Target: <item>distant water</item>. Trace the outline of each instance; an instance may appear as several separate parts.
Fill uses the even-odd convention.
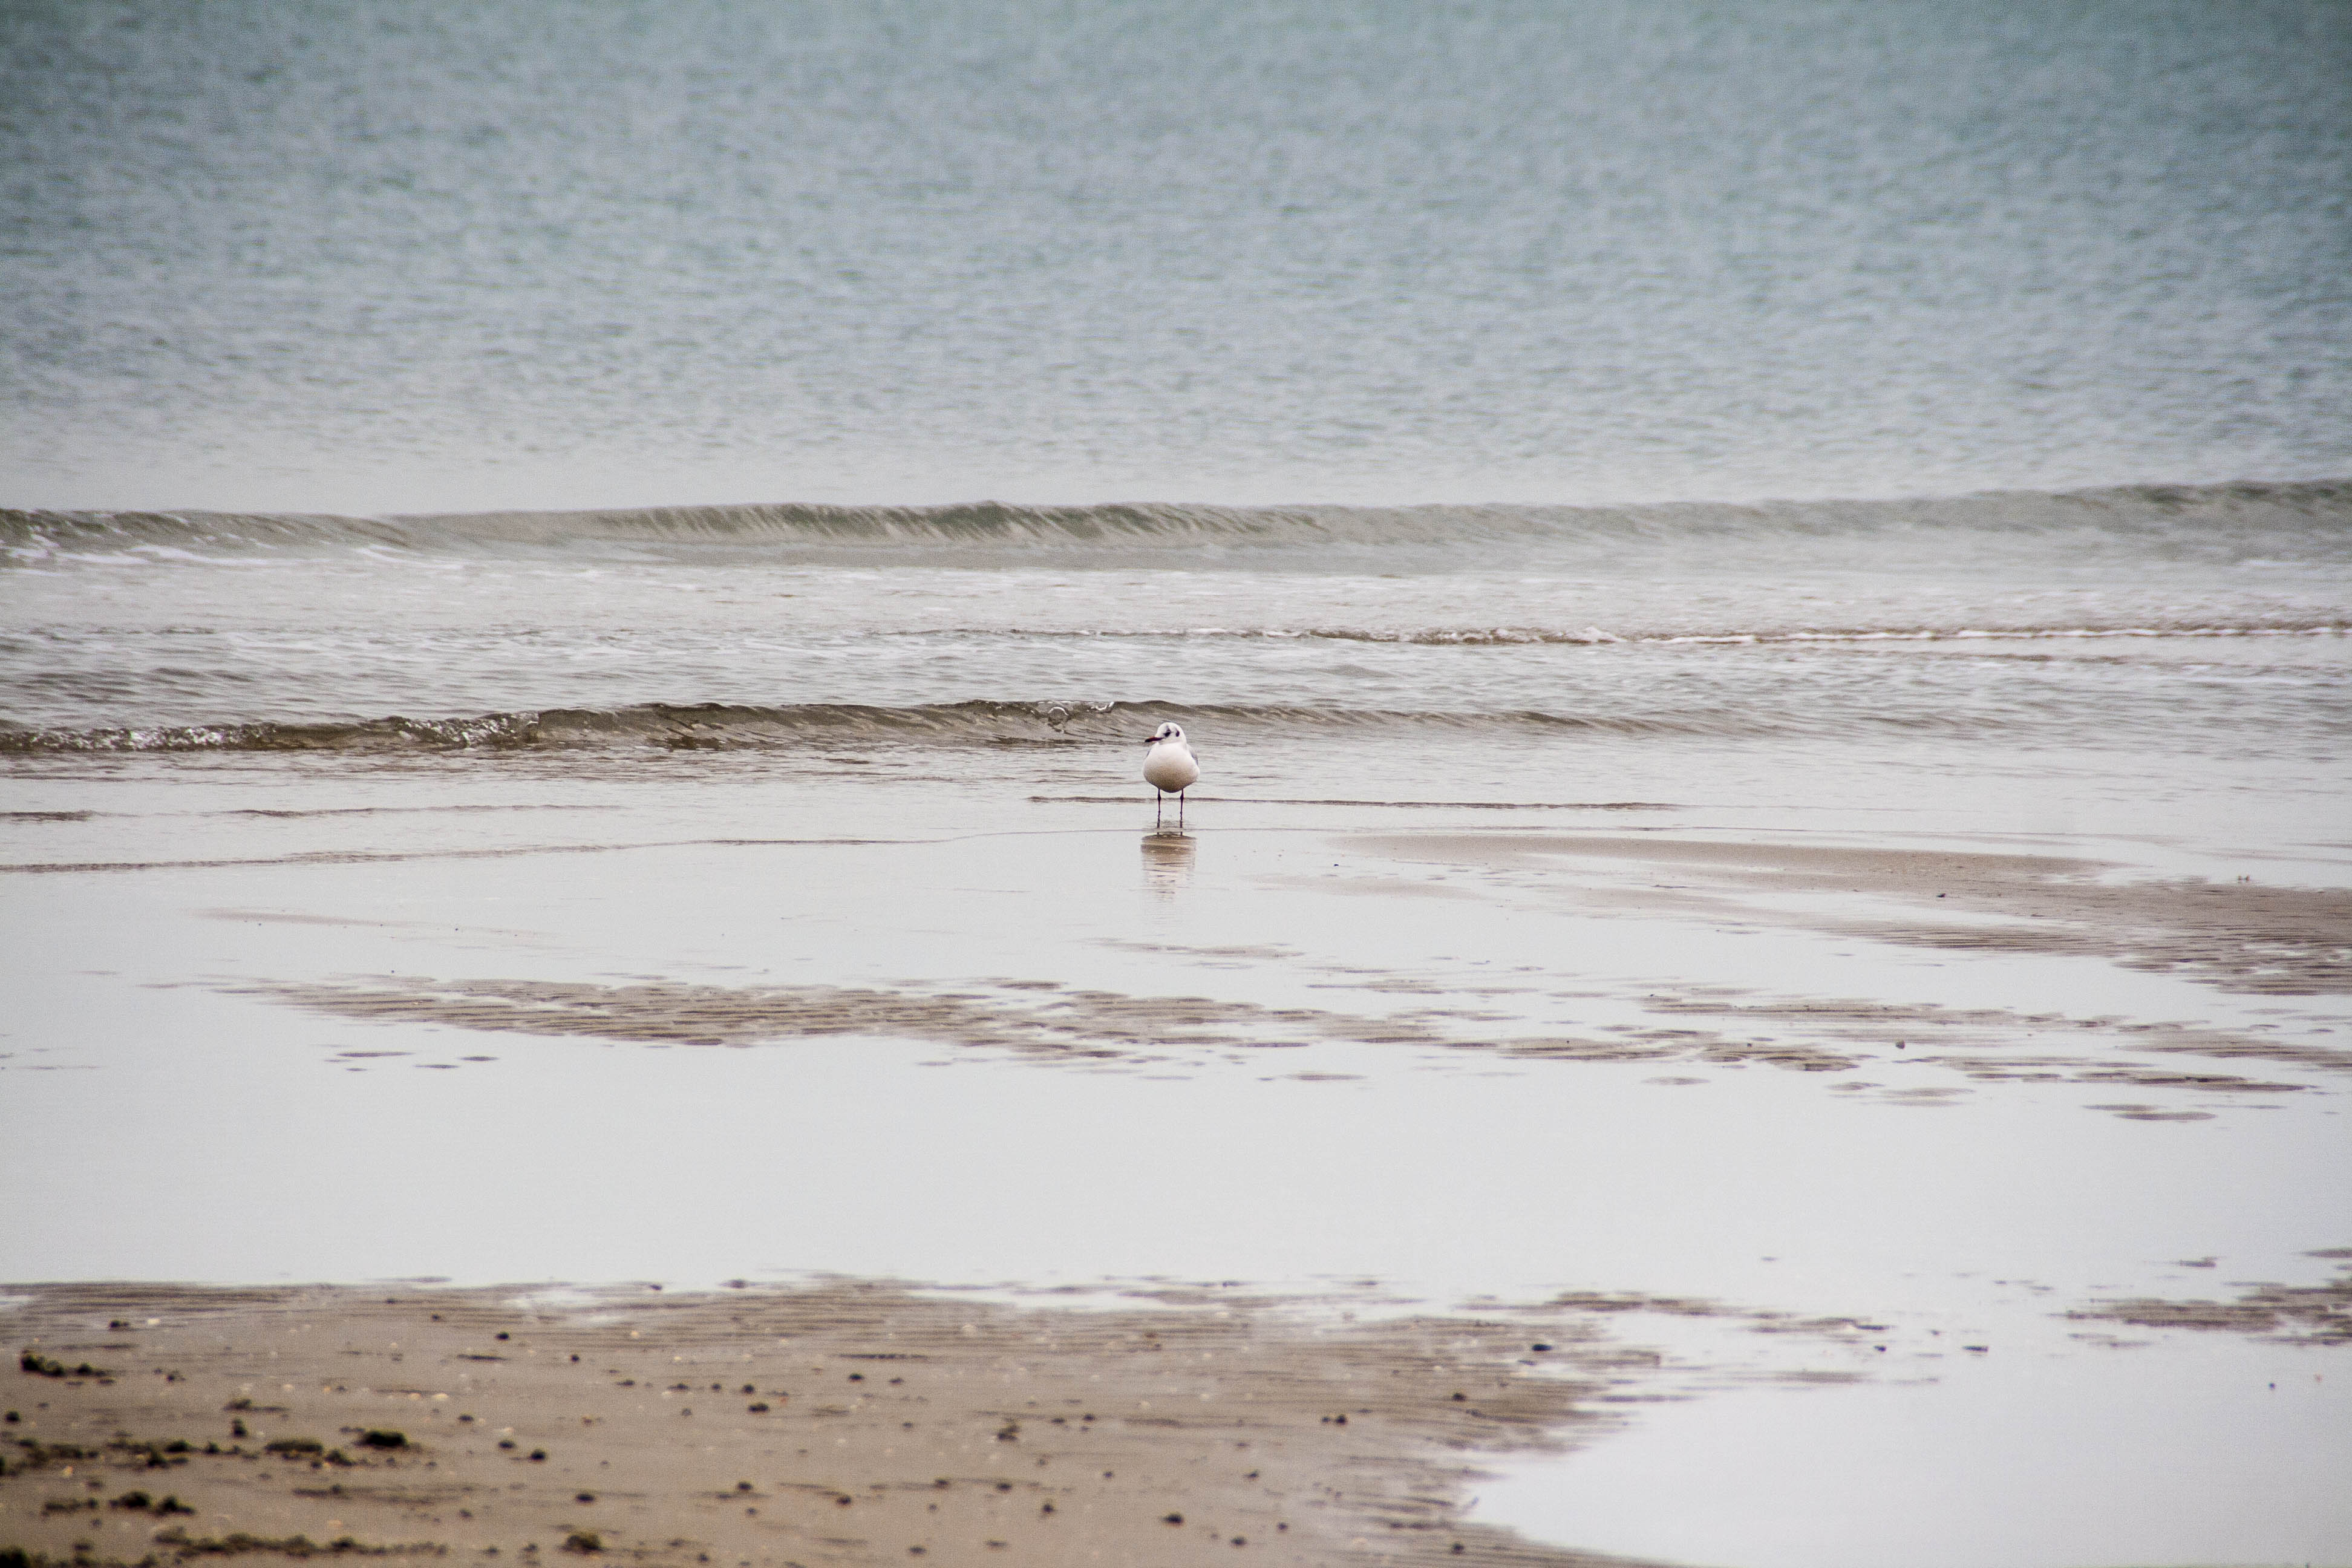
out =
[[[229,3],[186,8],[94,1],[0,7],[0,505],[385,513],[765,502],[1618,503],[2330,479],[2352,468],[2352,12],[2328,0],[2078,4],[1270,4],[655,5]]]

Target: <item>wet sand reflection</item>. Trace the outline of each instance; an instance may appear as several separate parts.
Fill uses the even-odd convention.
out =
[[[1161,897],[1171,897],[1191,884],[1198,841],[1176,829],[1161,828],[1146,835],[1141,840],[1141,860],[1145,887]]]

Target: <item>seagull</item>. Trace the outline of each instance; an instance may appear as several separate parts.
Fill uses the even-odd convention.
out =
[[[1155,789],[1155,827],[1159,826],[1166,792],[1179,795],[1180,818],[1179,828],[1182,828],[1184,792],[1198,780],[1201,769],[1180,725],[1163,722],[1145,742],[1148,749],[1142,775]]]

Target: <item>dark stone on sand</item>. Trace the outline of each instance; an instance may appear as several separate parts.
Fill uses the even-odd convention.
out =
[[[394,1449],[407,1447],[408,1441],[403,1433],[397,1430],[383,1429],[368,1429],[359,1440],[365,1447],[382,1449]]]

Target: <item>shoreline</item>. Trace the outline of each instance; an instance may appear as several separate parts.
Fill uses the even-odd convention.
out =
[[[789,1286],[445,1287],[413,1282],[268,1287],[87,1282],[0,1287],[0,1316],[19,1362],[0,1398],[0,1552],[14,1568],[110,1568],[218,1557],[466,1557],[488,1568],[562,1561],[805,1567],[908,1562],[1156,1564],[1200,1560],[1355,1565],[1485,1563],[1498,1568],[1666,1568],[1665,1562],[1544,1543],[1475,1516],[1480,1489],[1522,1466],[1633,1432],[1637,1412],[1769,1386],[1897,1391],[1944,1381],[1986,1347],[1913,1324],[1741,1307],[1707,1299],[1586,1290],[1436,1310],[1364,1284],[1314,1297],[1227,1283],[982,1289],[831,1277]],[[2306,1253],[2334,1269],[2321,1284],[2227,1286],[2224,1299],[2095,1298],[2048,1313],[2053,1330],[2106,1354],[2127,1353],[2149,1331],[2320,1354],[2352,1342],[2352,1247]],[[1754,1339],[1750,1354],[1698,1350],[1710,1326]]]

